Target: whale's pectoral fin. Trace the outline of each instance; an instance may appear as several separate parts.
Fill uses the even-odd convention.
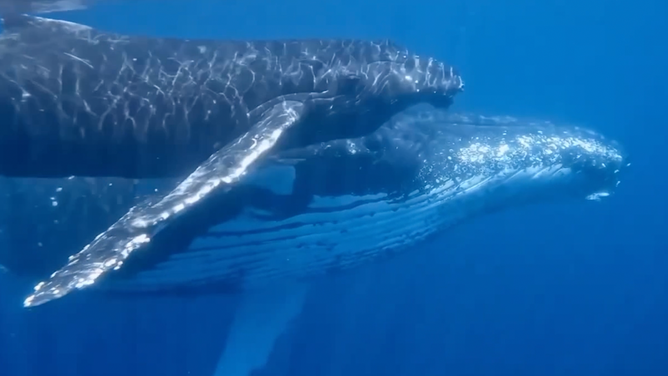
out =
[[[284,332],[289,323],[301,313],[307,291],[309,286],[301,283],[289,283],[266,290],[256,291],[244,294],[242,301],[235,314],[235,318],[229,331],[226,343],[213,376],[249,376],[253,370],[259,369],[265,365],[279,336]]]
[[[138,249],[145,249],[156,234],[170,225],[176,218],[195,205],[202,204],[208,196],[228,189],[240,180],[254,163],[274,146],[286,130],[296,123],[302,115],[305,107],[302,101],[284,100],[266,110],[257,123],[253,125],[249,131],[212,155],[170,193],[161,197],[157,203],[146,202],[133,208],[104,232],[99,235],[80,252],[70,257],[66,265],[51,275],[48,280],[37,285],[33,294],[25,300],[24,306],[29,307],[39,305],[64,296],[75,290],[84,288],[93,284],[102,276],[113,270],[118,270],[129,256]]]

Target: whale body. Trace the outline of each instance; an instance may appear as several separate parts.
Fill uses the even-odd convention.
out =
[[[538,121],[521,120],[510,117],[451,114],[431,108],[400,114],[368,136],[310,145],[281,152],[263,161],[228,192],[212,197],[154,238],[143,252],[133,254],[120,267],[105,274],[100,267],[118,256],[111,250],[89,253],[86,258],[70,258],[57,243],[66,242],[74,248],[85,245],[97,233],[115,220],[115,215],[154,193],[174,188],[175,179],[135,180],[115,178],[24,179],[6,178],[0,182],[0,192],[9,205],[0,220],[6,246],[0,254],[0,264],[6,264],[17,273],[45,279],[24,303],[29,308],[86,288],[91,293],[112,293],[120,295],[230,293],[243,294],[224,347],[216,365],[214,376],[247,376],[265,364],[278,337],[300,312],[308,290],[308,282],[319,276],[344,272],[387,259],[399,252],[409,252],[460,223],[489,213],[538,202],[581,199],[598,200],[613,194],[627,162],[619,145],[590,130]],[[40,230],[31,237],[19,235],[34,225]],[[44,274],[61,267],[47,278]]]
[[[67,263],[61,247],[56,247],[62,231],[69,231],[68,245],[82,246],[115,216],[141,199],[174,187],[175,179],[135,180],[111,178],[48,179],[48,189],[32,180],[6,179],[5,186],[8,207],[16,207],[3,223],[10,228],[10,248],[24,248],[26,253],[8,252],[0,261],[11,270],[24,270],[26,274],[45,276],[57,269],[71,279],[46,278],[58,294],[36,293],[42,303],[87,286],[125,293],[167,293],[175,291],[244,291],[261,287],[281,278],[298,280],[347,269],[408,249],[459,223],[484,214],[541,201],[574,198],[600,199],[614,191],[626,161],[619,145],[594,132],[579,128],[513,118],[452,114],[430,108],[401,113],[369,136],[333,141],[289,150],[266,160],[234,189],[209,200],[151,241],[148,251],[129,258],[119,269],[107,273],[100,283],[86,283],[86,275],[98,275],[97,266],[118,256],[111,250],[93,254],[85,260]],[[19,227],[33,225],[36,217],[45,237],[21,238]],[[35,255],[48,245],[51,262],[33,267]],[[39,206],[43,212],[37,216],[17,204]],[[49,191],[38,192],[36,186]]]

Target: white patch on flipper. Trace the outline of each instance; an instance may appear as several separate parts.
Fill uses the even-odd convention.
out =
[[[253,370],[259,369],[265,365],[279,336],[284,333],[287,326],[301,313],[309,285],[297,283],[293,284],[289,283],[259,292],[243,294],[242,301],[235,314],[235,318],[229,331],[226,343],[213,376],[249,376]]]
[[[278,195],[290,195],[293,191],[294,182],[296,178],[296,172],[294,166],[284,165],[273,165],[261,168],[261,169],[248,175],[242,184],[255,186],[267,189]]]
[[[69,257],[67,265],[56,271],[46,280],[35,285],[33,294],[24,299],[24,307],[33,307],[62,297],[75,290],[87,288],[95,284],[99,277],[108,272],[119,269],[132,253],[147,246],[152,238],[176,218],[214,192],[228,191],[232,184],[238,183],[247,173],[248,169],[274,146],[284,132],[297,123],[304,112],[305,106],[299,94],[281,96],[281,101],[263,113],[259,120],[246,132],[238,138],[215,152],[192,173],[156,203],[144,202],[133,207],[105,231],[98,235],[79,252]],[[287,96],[297,100],[286,100]]]

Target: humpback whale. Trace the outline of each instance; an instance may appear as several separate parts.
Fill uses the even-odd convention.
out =
[[[409,110],[396,116],[369,135],[323,142],[281,151],[262,160],[231,189],[207,201],[205,210],[193,210],[169,229],[158,234],[144,251],[130,256],[122,267],[95,281],[68,281],[61,276],[99,273],[100,266],[116,255],[110,251],[98,258],[76,259],[48,278],[49,290],[37,288],[35,294],[25,301],[26,307],[42,304],[78,289],[120,294],[244,292],[214,375],[245,376],[266,363],[277,337],[301,309],[311,279],[331,273],[339,273],[413,249],[459,223],[493,212],[538,202],[573,199],[598,200],[614,192],[627,161],[619,145],[597,133],[581,128],[509,117],[456,114],[430,108]],[[89,227],[85,237],[82,231],[67,232],[79,247],[115,219],[100,213],[126,210],[155,190],[171,190],[178,182],[173,179],[135,180],[116,178],[74,178],[51,179],[41,186],[36,178],[4,178],[2,190],[32,208],[39,207],[39,213],[28,216],[20,205],[13,209],[17,215],[2,218],[3,230],[12,225],[9,249],[29,249],[35,241],[52,248],[38,247],[36,252],[55,252],[67,227],[51,224],[55,217],[71,223],[83,218]],[[34,258],[28,253],[14,251],[13,263],[3,254],[0,263],[17,266],[17,273],[26,273]],[[31,239],[19,237],[21,227],[36,226],[44,230]]]
[[[0,114],[4,119],[0,141],[0,175],[19,177],[112,176],[134,178],[185,177],[224,146],[239,145],[221,154],[228,156],[226,164],[236,165],[229,156],[246,149],[243,136],[292,127],[283,123],[296,123],[292,135],[284,137],[284,147],[368,134],[397,112],[419,101],[447,107],[464,85],[452,67],[428,57],[420,57],[390,40],[278,40],[256,41],[192,40],[122,35],[104,32],[84,25],[38,17],[15,16],[5,22],[5,30],[0,36]]]
[[[395,114],[419,102],[446,109],[464,84],[452,67],[429,57],[421,57],[391,41],[333,40],[224,41],[190,40],[122,35],[104,32],[87,26],[45,18],[14,15],[5,19],[5,29],[0,38],[0,116],[4,121],[0,131],[0,175],[18,177],[101,176],[131,178],[181,178],[181,184],[153,200],[136,205],[69,260],[69,265],[85,265],[79,261],[105,258],[98,271],[68,269],[67,274],[56,273],[57,285],[88,283],[107,272],[120,267],[133,251],[147,247],[153,237],[208,199],[229,190],[262,159],[282,151],[371,134]],[[54,281],[39,285],[37,295],[64,294],[64,289],[52,288]]]
[[[89,288],[128,293],[174,291],[247,291],[270,283],[275,278],[291,278],[297,280],[351,267],[404,249],[464,220],[486,213],[537,201],[573,197],[598,199],[613,192],[624,164],[623,152],[617,144],[592,131],[540,121],[529,122],[508,117],[489,117],[455,114],[429,109],[400,114],[369,135],[314,144],[275,153],[262,161],[233,188],[213,196],[206,204],[175,221],[173,226],[158,234],[142,252],[127,258],[121,267],[111,271],[99,281],[82,279],[89,273],[99,273],[101,265],[118,256],[112,248],[86,259],[74,258],[53,275],[26,302],[27,306],[39,305],[78,289]],[[88,232],[87,237],[109,224],[115,213],[124,211],[155,191],[169,190],[178,182],[174,179],[137,181],[115,178],[72,178],[55,180],[48,186],[51,191],[39,193],[35,179],[12,179],[3,184],[6,194],[34,207],[41,206],[44,213],[5,218],[5,226],[29,226],[35,218],[44,220],[45,236],[54,238],[67,226],[53,227],[52,220],[77,222],[85,210],[92,220],[107,209],[114,214]],[[15,238],[13,247],[27,248],[30,241],[53,245],[53,240],[36,238]],[[13,261],[4,256],[0,263],[12,269],[30,268],[31,261]],[[79,235],[77,247],[91,239]],[[72,201],[73,195],[85,201],[77,203]],[[13,213],[24,213],[19,205]]]

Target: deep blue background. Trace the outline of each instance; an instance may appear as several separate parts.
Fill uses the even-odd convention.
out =
[[[668,375],[668,245],[663,235],[668,223],[667,141],[668,53],[666,48],[668,4],[663,0],[543,0],[467,0],[394,2],[337,0],[304,1],[299,0],[151,1],[133,5],[109,6],[59,17],[119,32],[188,37],[239,38],[320,37],[393,38],[422,53],[456,64],[466,81],[467,91],[456,98],[454,108],[491,114],[525,115],[579,123],[597,129],[624,143],[634,161],[614,198],[599,203],[585,202],[524,208],[485,217],[454,229],[432,246],[321,284],[310,295],[304,313],[278,345],[267,368],[258,375],[428,376],[433,375]],[[31,310],[20,309],[22,295],[6,276],[0,278],[0,376],[211,375],[236,301],[230,297],[163,299],[124,301],[86,295]]]

